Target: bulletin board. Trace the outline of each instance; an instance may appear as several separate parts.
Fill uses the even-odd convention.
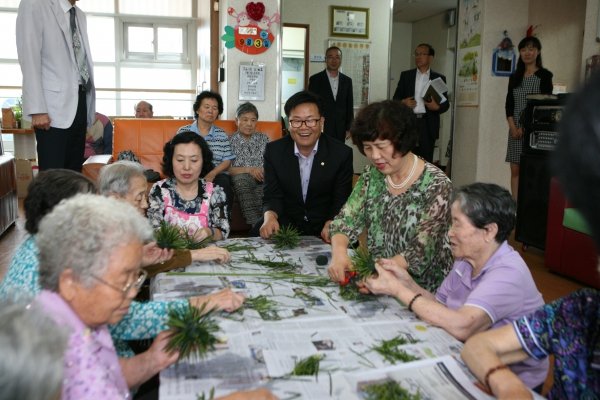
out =
[[[342,51],[342,64],[340,71],[352,79],[353,90],[354,108],[357,109],[369,103],[370,89],[370,64],[371,44],[370,42],[350,40],[330,39],[328,47],[334,46],[339,47]]]

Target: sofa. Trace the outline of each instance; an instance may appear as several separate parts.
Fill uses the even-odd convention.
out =
[[[180,127],[191,123],[195,120],[165,119],[114,119],[113,150],[113,155],[99,155],[90,157],[83,165],[83,173],[95,182],[97,182],[98,173],[103,166],[116,160],[120,151],[131,150],[141,162],[145,169],[152,169],[160,173],[164,144],[174,136]],[[257,131],[265,134],[272,141],[282,137],[282,126],[280,122],[258,121]],[[236,199],[234,197],[234,202],[231,212],[232,217],[231,224],[231,231],[248,231],[252,227],[246,223]],[[237,131],[237,126],[234,120],[217,120],[214,124],[224,130],[229,135]],[[165,177],[161,173],[161,178]]]
[[[4,154],[2,139],[0,134],[0,235],[6,231],[17,220],[18,216],[17,180],[16,169],[16,161],[13,156]]]
[[[580,212],[567,201],[557,180],[553,178],[550,184],[550,191],[547,226],[545,254],[545,267],[562,275],[570,277],[593,287],[600,288],[600,275],[597,270],[598,262],[598,255],[588,227]]]

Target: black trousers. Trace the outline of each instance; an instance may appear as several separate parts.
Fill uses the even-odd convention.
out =
[[[63,129],[52,127],[48,130],[35,128],[36,139],[37,143],[38,163],[40,171],[51,169],[69,169],[78,172],[82,172],[82,165],[84,161],[84,156],[87,126],[87,116],[86,93],[80,86],[78,93],[78,104],[76,114],[74,120],[69,128]]]
[[[226,197],[226,201],[228,212],[229,221],[231,221],[231,217],[234,194],[232,187],[230,175],[224,173],[220,173],[213,179],[213,184],[222,187],[225,193]]]
[[[419,146],[419,150],[414,152],[425,160],[431,163],[433,162],[433,156],[435,144],[436,139],[433,139],[430,133],[426,116],[424,114],[422,118],[417,118],[417,125],[419,132],[419,138],[418,142]]]

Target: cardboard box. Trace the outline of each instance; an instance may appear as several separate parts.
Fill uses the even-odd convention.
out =
[[[31,182],[33,178],[32,166],[30,160],[16,160],[17,184],[17,194],[19,198],[26,197],[28,192],[28,187]]]
[[[11,129],[14,127],[14,121],[15,123],[13,109],[11,108],[2,108],[2,128]]]

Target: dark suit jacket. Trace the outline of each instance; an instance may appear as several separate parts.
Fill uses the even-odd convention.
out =
[[[353,160],[351,148],[325,135],[321,135],[313,163],[305,203],[303,199],[298,158],[294,153],[294,142],[290,134],[282,138],[267,144],[264,155],[263,212],[274,211],[279,217],[300,225],[306,216],[314,234],[320,233],[325,222],[334,218],[345,203],[352,190]]]
[[[402,100],[409,97],[415,96],[415,84],[417,73],[417,69],[415,68],[401,73],[400,79],[396,90],[393,97],[394,100]],[[445,112],[449,109],[449,102],[448,100],[440,105],[440,109],[436,111],[432,111],[425,107],[426,111],[426,116],[430,135],[433,140],[439,139],[440,121],[439,115]],[[439,77],[446,83],[446,77],[430,69],[430,80],[433,80]],[[444,95],[447,99],[449,94],[445,91]]]
[[[353,109],[353,96],[352,79],[339,72],[339,84],[336,99],[334,100],[333,94],[329,80],[326,71],[325,70],[310,77],[308,90],[322,97],[325,104],[325,110],[324,115],[325,119],[324,126],[324,133],[343,142],[345,141],[346,132],[349,128],[354,118]]]

